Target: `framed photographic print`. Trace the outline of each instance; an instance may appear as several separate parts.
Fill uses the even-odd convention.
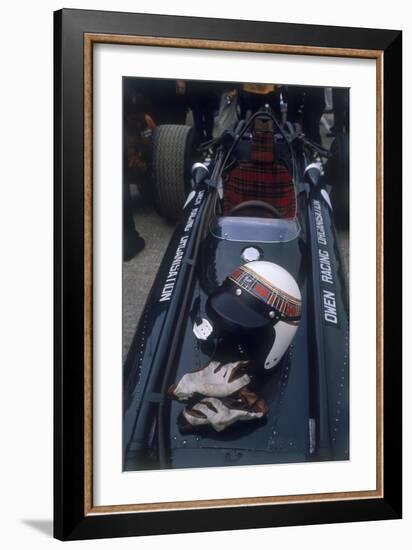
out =
[[[55,12],[55,536],[63,540],[398,518],[401,514],[401,316],[399,312],[401,281],[401,31],[72,10]]]

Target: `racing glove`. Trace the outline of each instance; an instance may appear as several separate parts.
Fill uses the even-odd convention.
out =
[[[235,408],[232,403],[211,397],[207,397],[198,402],[190,408],[186,407],[183,412],[183,416],[190,426],[194,427],[210,425],[215,431],[220,432],[224,430],[231,425],[238,421],[245,421],[262,418],[265,412],[259,411],[255,412],[244,408]]]
[[[197,394],[209,397],[226,397],[235,393],[249,384],[251,380],[248,374],[246,374],[244,369],[249,363],[246,361],[240,361],[224,364],[217,361],[211,361],[200,369],[189,372],[183,376],[176,386],[174,383],[168,390],[169,396],[181,401],[186,401]]]

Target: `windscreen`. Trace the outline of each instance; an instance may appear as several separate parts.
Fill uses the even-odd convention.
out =
[[[210,230],[213,235],[219,239],[232,241],[247,242],[276,243],[288,242],[294,239],[299,235],[300,229],[299,225],[296,219],[283,219],[231,216],[217,217],[212,220],[210,226]]]

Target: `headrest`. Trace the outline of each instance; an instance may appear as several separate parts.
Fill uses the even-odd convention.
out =
[[[267,163],[274,163],[274,136],[273,131],[260,131],[254,130],[252,136],[252,141],[251,162],[260,164]]]

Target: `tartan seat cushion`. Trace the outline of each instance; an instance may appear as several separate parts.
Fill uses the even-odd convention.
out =
[[[245,201],[256,200],[263,201],[276,208],[282,218],[294,218],[296,214],[296,200],[294,187],[291,175],[284,163],[274,161],[274,149],[273,132],[258,132],[254,131],[252,139],[252,149],[250,161],[241,162],[230,172],[224,185],[223,209],[224,215],[228,215],[232,208]]]

